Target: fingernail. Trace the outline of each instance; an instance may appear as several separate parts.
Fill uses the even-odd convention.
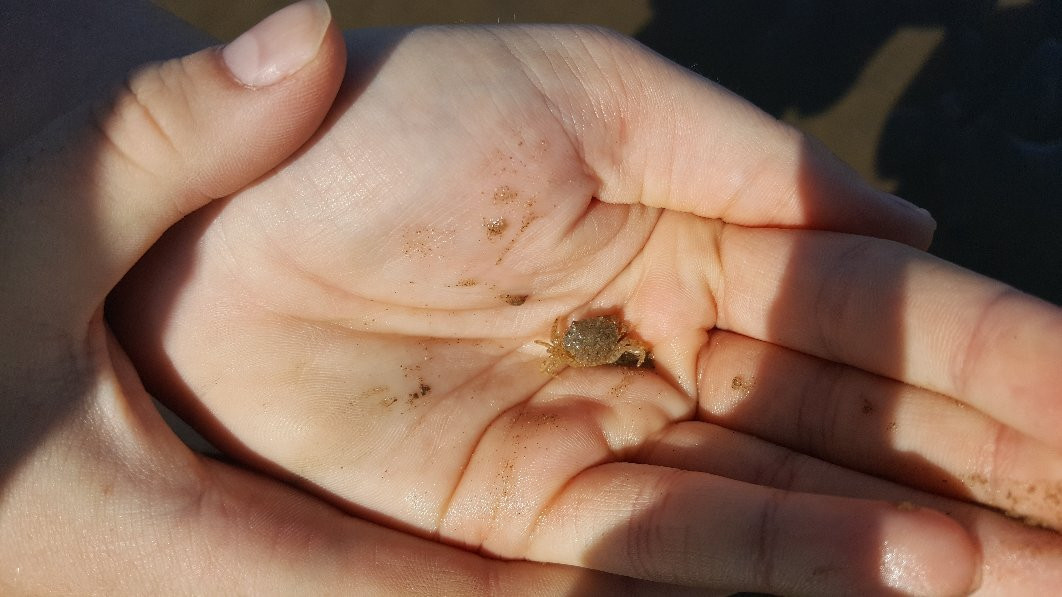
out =
[[[331,19],[330,9],[324,0],[303,0],[282,9],[266,18],[226,46],[222,51],[223,60],[235,78],[248,87],[264,87],[274,84],[301,69],[317,55],[323,38]]]
[[[980,586],[981,557],[979,548],[970,535],[953,520],[937,512],[923,509],[918,509],[886,521],[882,528],[883,550],[881,564],[882,579],[888,587],[909,595],[967,595]]]
[[[896,204],[906,209],[919,213],[928,219],[933,220],[931,213],[927,210],[912,203],[900,197],[889,193],[885,193],[886,196]]]

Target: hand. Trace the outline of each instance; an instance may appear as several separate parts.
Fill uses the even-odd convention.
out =
[[[497,558],[562,563],[680,585],[816,594],[903,591],[953,594],[971,590],[981,574],[986,591],[1041,589],[1061,583],[1062,540],[980,508],[924,493],[922,489],[1002,507],[1052,526],[1062,524],[1057,505],[1044,497],[1062,478],[1058,435],[1062,316],[1053,308],[892,241],[808,229],[867,234],[924,247],[933,225],[923,213],[866,187],[821,150],[731,95],[621,39],[597,31],[565,28],[461,28],[357,33],[348,40],[352,60],[343,92],[321,132],[297,158],[231,200],[214,203],[170,232],[114,296],[111,318],[151,388],[226,453],[321,495],[360,517]],[[652,351],[656,369],[570,368],[553,378],[540,370],[551,325],[602,313],[617,314]],[[1006,492],[1029,486],[1041,493],[1007,502]]]
[[[447,593],[482,594],[489,583],[504,593],[535,586],[550,594],[577,586],[612,594],[644,589],[645,583],[559,566],[504,564],[359,520],[273,479],[193,454],[166,427],[101,318],[104,296],[163,231],[185,214],[251,183],[297,149],[318,128],[338,90],[344,66],[344,45],[323,4],[310,2],[283,11],[245,41],[143,69],[107,109],[79,111],[5,157],[0,170],[0,338],[0,529],[0,592],[7,594],[185,594],[398,593],[430,584]]]

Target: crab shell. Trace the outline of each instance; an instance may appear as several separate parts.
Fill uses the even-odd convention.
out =
[[[572,359],[585,366],[593,366],[613,363],[617,357],[617,347],[626,332],[626,326],[621,323],[611,316],[601,316],[573,322],[566,332],[562,342],[563,349]]]

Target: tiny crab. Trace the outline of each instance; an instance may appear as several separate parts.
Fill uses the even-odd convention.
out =
[[[629,354],[637,357],[637,367],[641,367],[649,355],[648,349],[637,341],[627,336],[628,326],[614,316],[608,315],[573,321],[562,334],[560,319],[555,320],[552,329],[550,342],[537,341],[535,342],[548,348],[548,355],[542,364],[542,371],[554,376],[564,366],[583,367],[590,367],[617,363],[623,356]]]

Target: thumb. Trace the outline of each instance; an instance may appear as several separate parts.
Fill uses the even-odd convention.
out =
[[[0,288],[13,303],[4,306],[25,312],[6,314],[22,321],[45,318],[50,328],[83,325],[96,312],[109,290],[164,232],[185,215],[256,180],[298,149],[321,124],[337,93],[345,67],[345,46],[324,0],[302,0],[275,13],[222,49],[214,48],[140,69],[109,102],[73,113],[6,159],[0,172],[0,249]]]

